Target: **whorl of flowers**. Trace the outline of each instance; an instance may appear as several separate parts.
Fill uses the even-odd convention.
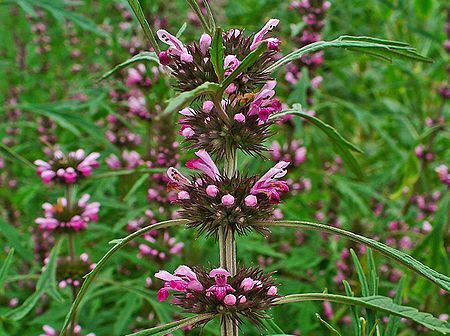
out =
[[[230,124],[224,123],[221,115],[212,101],[204,101],[201,108],[186,108],[179,112],[184,116],[180,121],[181,127],[179,132],[188,142],[189,149],[204,149],[210,153],[215,155],[219,158],[223,158],[226,152],[231,148],[237,148],[248,154],[257,154],[261,155],[265,150],[264,142],[271,134],[269,129],[273,122],[269,120],[270,115],[282,111],[282,106],[280,101],[274,97],[276,82],[271,80],[266,83],[257,94],[248,94],[244,96],[236,95],[230,95],[227,99],[222,101],[222,107],[231,122]]]
[[[98,215],[100,204],[97,202],[87,203],[91,195],[85,194],[69,209],[67,199],[63,197],[58,199],[56,204],[44,203],[43,205],[44,213],[44,217],[37,218],[35,222],[39,225],[39,229],[43,231],[70,232],[76,232],[85,230],[90,222],[94,222],[98,220]]]
[[[235,79],[228,89],[228,93],[235,92],[243,94],[254,91],[255,88],[264,84],[270,79],[270,73],[265,70],[268,66],[274,63],[280,41],[278,38],[268,38],[265,36],[278,25],[279,19],[270,19],[262,29],[257,33],[249,36],[245,36],[243,30],[233,29],[223,33],[224,61],[225,76],[229,76],[232,72],[248,54],[254,50],[262,43],[267,43],[267,49],[251,67]],[[169,45],[168,50],[160,53],[159,58],[161,64],[169,68],[177,82],[176,87],[182,91],[189,91],[197,87],[206,82],[219,82],[211,60],[210,49],[212,37],[207,34],[203,34],[198,42],[193,42],[189,44],[185,45],[177,38],[164,30],[158,30],[157,35],[161,41]]]
[[[263,176],[259,179],[255,177],[246,177],[238,175],[228,177],[221,173],[205,150],[201,150],[195,153],[199,158],[188,161],[186,166],[191,169],[199,170],[204,173],[192,182],[173,167],[168,168],[169,188],[177,190],[177,198],[175,202],[183,208],[179,211],[183,217],[191,219],[188,226],[198,229],[200,233],[205,233],[216,236],[220,228],[226,226],[231,233],[245,234],[253,229],[261,233],[266,233],[265,228],[252,225],[256,222],[269,218],[273,211],[275,205],[281,201],[281,194],[289,190],[287,182],[278,180],[287,173],[288,162],[280,161]]]
[[[83,277],[95,268],[96,264],[90,262],[89,257],[87,253],[82,253],[78,259],[71,261],[70,257],[60,258],[58,261],[57,273],[56,276],[58,283],[59,288],[63,289],[67,287],[67,286],[80,287],[84,281]]]
[[[37,167],[37,174],[39,175],[43,182],[47,184],[53,181],[64,184],[71,184],[75,183],[84,177],[90,176],[93,170],[99,166],[97,160],[101,154],[94,152],[86,156],[84,150],[79,149],[73,152],[69,152],[66,156],[62,151],[57,150],[53,153],[53,157],[47,162],[39,159],[34,162]]]
[[[276,141],[272,142],[270,150],[272,158],[275,162],[282,160],[291,162],[293,166],[297,167],[304,163],[306,159],[307,151],[306,147],[301,146],[300,141],[294,140],[287,143],[282,146]]]
[[[260,320],[266,317],[266,310],[270,308],[277,297],[277,288],[270,274],[265,274],[258,268],[249,268],[239,267],[236,275],[232,277],[228,271],[222,268],[213,269],[209,272],[197,266],[192,269],[187,266],[182,265],[177,268],[173,274],[163,270],[156,273],[155,277],[164,281],[164,285],[157,293],[158,300],[163,301],[167,299],[170,292],[173,292],[172,303],[183,308],[187,312],[198,314],[209,313],[229,316],[237,324],[244,317],[256,324],[260,325]]]

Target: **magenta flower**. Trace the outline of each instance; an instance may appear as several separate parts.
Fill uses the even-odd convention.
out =
[[[93,169],[99,166],[97,160],[101,154],[94,152],[86,156],[84,150],[80,149],[76,151],[68,153],[66,157],[59,149],[53,153],[53,158],[48,162],[41,160],[37,160],[34,162],[37,167],[37,173],[41,178],[43,182],[47,184],[53,181],[60,182],[58,183],[73,184],[80,178],[90,176]]]
[[[234,55],[227,55],[224,60],[225,77],[226,76],[228,76],[239,66],[240,62],[238,58]]]
[[[167,30],[159,29],[157,33],[158,38],[163,42],[169,45],[168,54],[179,56],[181,60],[188,63],[193,62],[193,56],[189,53],[187,49],[180,40],[166,31]],[[165,62],[166,56],[164,53],[163,58]]]
[[[248,115],[258,115],[261,122],[266,122],[270,116],[274,113],[281,112],[282,108],[281,102],[276,98],[272,98],[275,94],[274,88],[277,84],[275,80],[271,80],[266,83],[260,91],[260,92],[256,94],[254,99],[251,105],[249,110]]]
[[[205,150],[200,150],[195,153],[199,158],[200,159],[193,159],[187,162],[186,165],[188,168],[193,169],[200,170],[214,180],[219,180],[221,175],[217,167],[209,155]]]
[[[251,194],[256,195],[261,194],[265,194],[269,199],[273,203],[280,203],[280,195],[281,193],[289,191],[289,187],[285,181],[276,180],[286,175],[287,171],[286,169],[290,162],[280,161],[264,175],[255,183],[251,190]]]
[[[264,39],[265,35],[266,35],[271,31],[279,24],[279,20],[277,19],[270,19],[260,31],[256,34],[255,35],[252,43],[250,47],[250,50],[255,50],[261,43],[266,42],[270,50],[278,50],[278,45],[279,47],[280,41],[276,38],[270,38]]]
[[[164,281],[164,287],[159,290],[157,294],[157,299],[161,302],[167,299],[169,294],[169,290],[181,292],[186,292],[188,289],[194,291],[202,291],[203,287],[201,283],[197,280],[196,274],[187,266],[181,265],[175,271],[173,275],[166,271],[162,270],[155,274],[155,277]]]
[[[216,268],[211,271],[209,275],[210,277],[215,279],[215,285],[214,285],[207,289],[206,294],[208,296],[214,294],[217,300],[221,301],[228,293],[232,293],[236,291],[232,286],[227,283],[227,279],[231,274],[223,268]]]
[[[74,231],[76,232],[84,230],[87,228],[88,223],[97,221],[100,204],[97,202],[87,203],[90,197],[88,194],[84,194],[79,200],[77,204],[73,206],[69,210],[66,198],[59,198],[55,205],[48,203],[43,203],[44,217],[37,218],[35,222],[39,225],[39,229],[45,231]]]
[[[110,169],[116,170],[124,168],[129,169],[135,169],[144,163],[139,153],[132,151],[124,150],[122,153],[122,157],[120,160],[116,155],[112,154],[104,160]]]
[[[443,164],[440,164],[435,170],[441,182],[449,186],[450,186],[450,177],[449,170],[447,166]]]

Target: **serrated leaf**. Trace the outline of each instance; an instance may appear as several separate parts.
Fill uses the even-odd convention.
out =
[[[168,105],[162,113],[162,115],[167,115],[171,113],[179,111],[190,104],[196,97],[207,94],[216,94],[220,86],[216,83],[206,82],[201,85],[190,91],[184,92],[173,98],[169,100]]]
[[[183,225],[188,223],[189,221],[185,219],[180,219],[176,220],[171,220],[165,221],[150,225],[139,230],[123,238],[119,239],[115,245],[111,248],[108,251],[100,260],[96,265],[96,266],[91,272],[87,274],[78,294],[73,303],[66,317],[62,328],[59,335],[63,336],[65,332],[70,320],[72,316],[77,310],[83,298],[86,294],[89,288],[95,277],[103,268],[106,264],[109,259],[117,252],[131,241],[139,237],[152,230],[156,230],[164,228],[172,227],[178,225]]]
[[[428,313],[421,312],[413,307],[399,305],[393,302],[392,298],[381,296],[357,297],[351,297],[339,295],[319,293],[307,293],[305,294],[294,294],[283,297],[277,300],[274,305],[276,305],[306,301],[314,301],[318,300],[323,301],[327,301],[363,307],[367,309],[371,309],[397,316],[403,318],[409,319],[431,330],[440,332],[444,334],[450,332],[450,329],[446,322],[439,319]]]
[[[297,115],[305,119],[321,130],[331,139],[334,146],[336,150],[342,157],[344,161],[355,174],[360,177],[362,176],[362,172],[360,167],[358,163],[352,154],[350,150],[357,152],[362,153],[362,150],[357,147],[353,144],[344,138],[336,129],[317,118],[308,114],[303,112],[301,106],[298,104],[294,104],[292,109],[289,109],[277,114],[272,115],[269,119],[276,119],[283,116],[288,115]]]
[[[219,26],[215,32],[211,45],[210,49],[211,61],[215,72],[219,81],[222,82],[224,77],[224,50],[223,41],[222,30]]]
[[[391,62],[395,58],[403,58],[417,61],[428,62],[432,60],[416,52],[415,49],[402,42],[393,41],[363,36],[342,36],[332,41],[321,41],[310,44],[292,52],[279,60],[266,69],[271,72],[307,54],[313,53],[328,48],[342,48],[357,52],[366,53]]]
[[[99,81],[101,81],[109,77],[116,72],[121,70],[133,64],[143,62],[156,62],[159,66],[159,59],[155,52],[140,52],[140,53],[121,63],[117,65],[111,70],[107,72],[100,78],[99,77]]]
[[[345,237],[351,240],[369,247],[396,261],[428,279],[447,291],[450,291],[450,278],[423,264],[406,253],[369,238],[329,225],[303,221],[263,221],[261,222],[256,222],[254,225],[298,228],[317,231],[325,232]]]

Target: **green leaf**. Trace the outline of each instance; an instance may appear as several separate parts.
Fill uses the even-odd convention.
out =
[[[15,227],[7,223],[0,217],[0,235],[5,237],[7,241],[7,245],[12,246],[18,254],[28,262],[32,262],[33,260],[32,254],[30,253],[28,248],[23,245],[24,238],[17,230]]]
[[[400,319],[399,317],[390,315],[389,317],[389,321],[386,327],[385,334],[385,336],[396,336],[397,334],[397,330],[400,323]],[[404,275],[400,280],[397,287],[395,296],[393,300],[395,304],[401,304],[401,300],[403,292],[403,290],[406,279]]]
[[[150,225],[139,230],[123,238],[115,240],[116,244],[104,255],[96,265],[96,266],[90,273],[85,276],[85,280],[82,285],[80,290],[71,307],[67,315],[63,326],[60,333],[60,336],[63,336],[71,318],[75,313],[83,298],[86,294],[88,289],[92,283],[96,276],[103,268],[111,257],[117,252],[131,241],[152,230],[156,230],[175,226],[187,224],[189,221],[185,219],[179,219],[177,220],[171,220],[165,221]]]
[[[408,195],[411,195],[413,193],[414,187],[420,176],[420,166],[419,161],[415,154],[412,151],[408,156],[406,161],[403,166],[402,173],[403,178],[400,184],[397,189],[390,197],[393,200],[397,200],[401,198],[404,194],[405,189],[408,190]],[[407,199],[410,197],[406,197]]]
[[[286,110],[280,113],[272,115],[269,119],[275,119],[287,115],[297,115],[305,119],[312,124],[317,127],[327,135],[331,139],[334,146],[338,152],[342,157],[344,161],[355,174],[360,177],[363,175],[360,167],[358,163],[352,154],[350,150],[357,152],[362,153],[363,151],[344,138],[336,129],[317,118],[306,113],[302,111],[301,105],[297,104],[294,104],[292,109]]]
[[[224,92],[227,87],[243,72],[253,65],[259,58],[264,51],[266,50],[267,46],[265,43],[261,43],[257,48],[246,56],[238,66],[230,75],[226,77],[221,86],[221,91]]]
[[[3,288],[4,282],[6,279],[7,274],[12,263],[14,252],[14,248],[12,248],[9,252],[1,268],[0,269],[0,290]]]
[[[426,17],[431,13],[433,6],[433,1],[431,0],[414,0],[414,7],[416,15],[420,17]]]
[[[139,22],[144,32],[155,52],[159,53],[160,51],[159,47],[152,30],[150,27],[148,22],[145,17],[144,13],[140,4],[139,0],[128,0],[128,2]]]
[[[367,280],[365,275],[361,264],[353,249],[350,249],[351,256],[356,269],[356,270],[361,287],[362,296],[369,296],[369,290]]]
[[[195,316],[186,318],[181,320],[165,324],[165,325],[155,327],[137,332],[135,333],[125,335],[127,336],[163,336],[167,334],[171,333],[184,327],[202,322],[206,320],[210,320],[216,316],[213,314],[201,314]]]
[[[332,326],[326,321],[322,319],[320,315],[317,312],[315,315],[318,320],[330,331],[331,335],[335,335],[340,336],[342,335]]]
[[[217,93],[217,92],[220,87],[217,83],[206,82],[201,85],[190,91],[184,92],[173,98],[169,102],[166,108],[162,113],[162,115],[167,115],[179,111],[190,104],[196,97],[207,94],[213,94]]]
[[[360,336],[361,334],[361,330],[359,320],[359,309],[353,306],[350,307],[352,314],[352,323],[354,334],[356,336]],[[349,283],[345,280],[342,281],[347,296],[352,297],[354,297],[354,294]]]
[[[305,294],[296,294],[290,295],[277,299],[274,305],[307,301],[327,301],[363,307],[367,309],[371,309],[397,316],[403,318],[409,319],[417,323],[422,325],[431,330],[440,332],[445,334],[450,331],[446,321],[442,321],[428,313],[420,312],[415,308],[412,307],[399,305],[393,302],[391,298],[382,296],[356,297],[351,297],[339,295],[319,293],[307,293]]]
[[[159,66],[159,59],[156,53],[154,52],[140,52],[140,53],[121,63],[116,66],[111,70],[107,72],[100,78],[99,77],[99,81],[101,81],[109,77],[116,72],[121,70],[131,65],[136,63],[147,62],[156,62]]]
[[[22,305],[12,310],[6,314],[6,318],[7,318],[13,321],[18,321],[25,317],[36,305],[39,301],[42,295],[46,292],[58,293],[56,298],[62,301],[62,298],[59,294],[56,289],[56,283],[55,279],[56,275],[57,259],[61,245],[63,239],[60,239],[53,248],[49,256],[49,260],[36,285],[36,289],[34,293],[24,301]]]
[[[279,60],[266,69],[271,72],[307,54],[313,53],[328,48],[342,48],[354,51],[368,54],[387,61],[392,61],[393,58],[401,58],[425,62],[431,62],[431,59],[417,53],[415,49],[402,42],[393,41],[363,36],[342,36],[332,41],[321,41],[310,44],[292,52]]]
[[[149,174],[144,174],[136,181],[130,189],[128,193],[125,195],[124,200],[125,201],[127,201],[142,185],[148,180]]]
[[[223,41],[222,30],[219,26],[215,32],[211,45],[210,49],[211,61],[219,82],[222,82],[224,77],[224,50]]]
[[[20,163],[33,169],[36,169],[36,166],[21,155],[8,146],[0,142],[0,150],[4,152],[9,156]]]
[[[299,228],[309,230],[325,232],[345,237],[351,240],[369,247],[396,261],[428,279],[447,291],[450,291],[450,278],[447,276],[438,272],[423,264],[406,253],[369,238],[332,226],[317,223],[302,221],[263,221],[261,222],[256,222],[254,225],[267,226]]]

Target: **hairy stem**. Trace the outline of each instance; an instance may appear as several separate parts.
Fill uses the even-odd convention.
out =
[[[237,270],[236,251],[236,242],[233,234],[227,226],[223,226],[219,231],[220,266],[226,269],[234,276]],[[221,336],[238,336],[238,327],[228,316],[223,316],[221,323]],[[236,148],[228,152],[225,160],[225,174],[229,177],[233,176],[237,169],[237,161]]]

